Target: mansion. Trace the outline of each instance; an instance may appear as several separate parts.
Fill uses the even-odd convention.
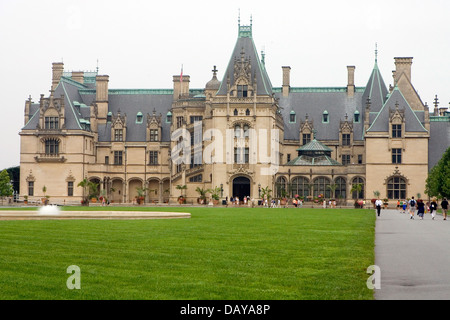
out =
[[[392,83],[387,87],[379,69],[376,58],[365,87],[356,87],[354,81],[355,66],[347,66],[348,80],[343,87],[291,87],[290,66],[281,66],[282,86],[273,86],[265,67],[264,54],[259,56],[252,37],[252,25],[239,25],[237,40],[220,82],[216,66],[212,71],[212,79],[202,88],[189,88],[190,76],[181,74],[173,76],[173,89],[114,89],[108,87],[109,77],[95,72],[65,72],[63,63],[53,62],[50,96],[41,95],[37,103],[30,98],[25,102],[24,125],[21,131],[20,180],[20,195],[36,201],[48,194],[51,203],[80,203],[85,190],[77,185],[84,179],[97,183],[99,193],[115,203],[131,203],[142,190],[147,203],[174,203],[183,194],[189,203],[196,203],[199,194],[196,189],[219,188],[221,199],[248,196],[257,200],[268,186],[273,196],[335,199],[351,205],[356,198],[370,201],[376,193],[392,202],[418,195],[425,197],[425,183],[429,170],[436,164],[450,144],[450,115],[446,108],[439,108],[437,98],[433,112],[423,103],[411,81],[412,57],[396,57]]]

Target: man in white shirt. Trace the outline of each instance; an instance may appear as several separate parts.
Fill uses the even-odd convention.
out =
[[[375,204],[377,211],[377,215],[380,216],[381,207],[382,205],[382,201],[379,199],[378,198],[375,202]]]

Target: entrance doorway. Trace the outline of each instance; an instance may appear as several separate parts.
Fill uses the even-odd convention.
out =
[[[238,197],[240,201],[243,201],[244,196],[250,196],[250,181],[248,178],[244,177],[236,177],[233,181],[233,192],[232,194],[233,198]]]

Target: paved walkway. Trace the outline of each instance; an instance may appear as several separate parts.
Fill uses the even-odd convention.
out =
[[[375,300],[446,300],[450,299],[450,220],[444,221],[442,215],[437,215],[433,221],[430,214],[426,213],[422,221],[417,215],[413,221],[408,214],[403,214],[396,210],[382,210],[376,222],[375,257],[375,264],[380,267],[381,281],[381,289],[375,289]]]

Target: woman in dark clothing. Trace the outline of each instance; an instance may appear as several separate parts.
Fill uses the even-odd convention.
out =
[[[425,209],[425,205],[422,199],[418,199],[417,204],[418,210],[418,214],[421,218],[423,220],[424,213]]]

